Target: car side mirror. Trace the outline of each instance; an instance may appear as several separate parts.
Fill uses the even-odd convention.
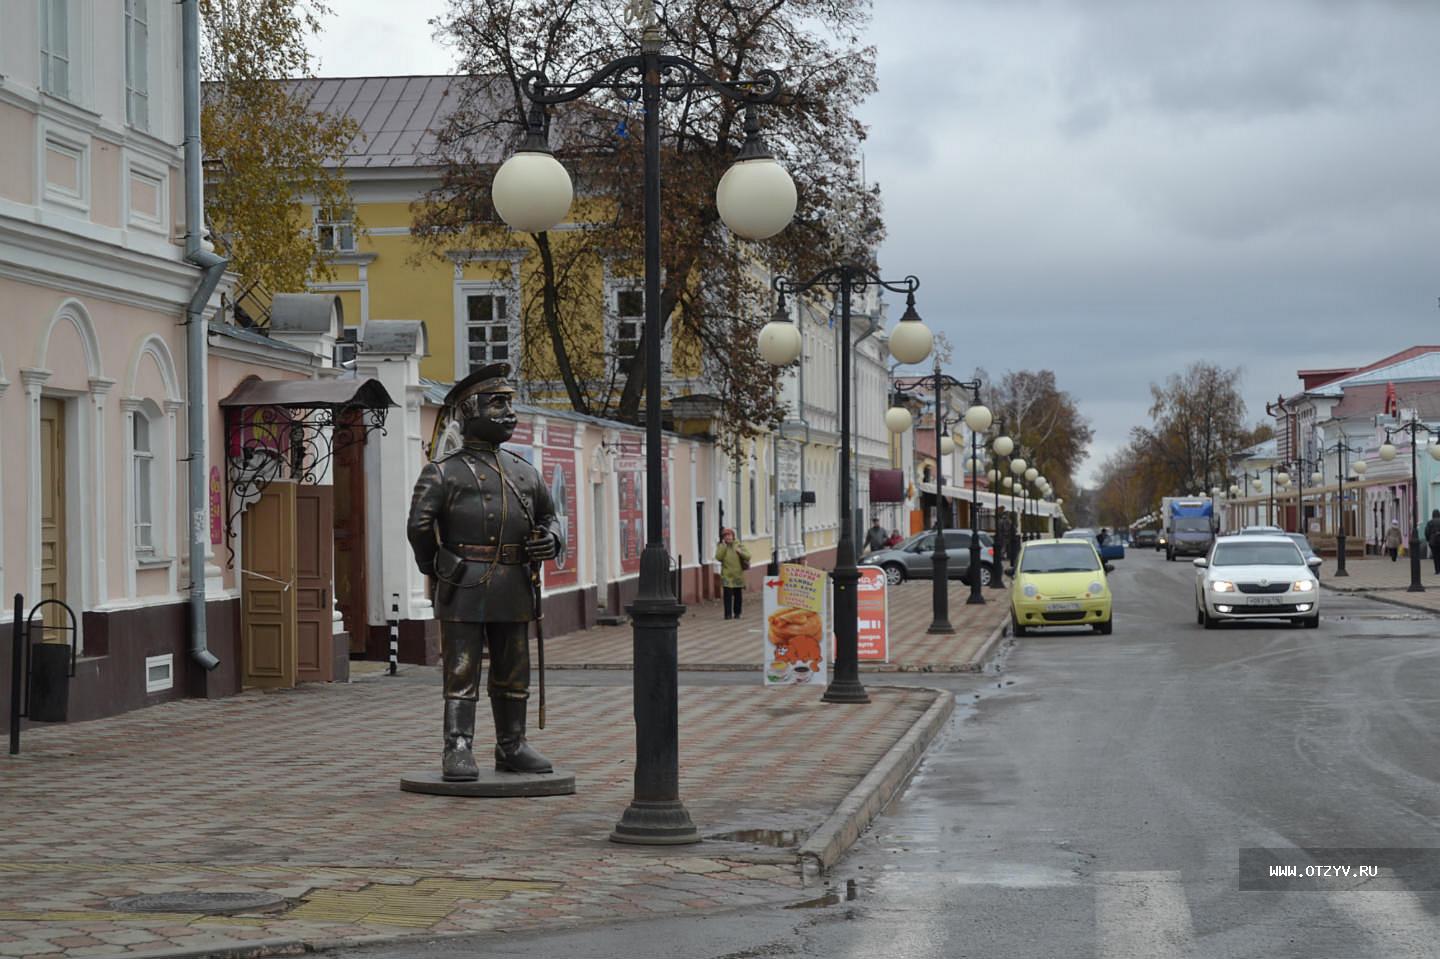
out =
[[[1307,564],[1311,569],[1319,568],[1323,563],[1323,559],[1318,556],[1308,558]]]
[[[1107,574],[1113,572],[1115,568],[1111,563],[1107,562],[1102,565],[1104,570]]]
[[[1208,559],[1201,557],[1193,560],[1193,565],[1197,568],[1204,568],[1208,567]]]

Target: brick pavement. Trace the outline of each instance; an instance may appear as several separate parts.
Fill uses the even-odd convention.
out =
[[[1322,574],[1322,586],[1338,592],[1363,594],[1383,602],[1440,613],[1440,575],[1435,574],[1432,560],[1423,557],[1421,564],[1421,582],[1426,588],[1426,592],[1408,593],[1411,576],[1409,558],[1402,555],[1396,562],[1385,558],[1347,558],[1347,577],[1338,578],[1333,575],[1333,560],[1327,558]]]
[[[375,937],[531,928],[605,918],[678,913],[800,898],[794,853],[715,837],[741,829],[793,830],[801,839],[816,827],[936,699],[934,690],[870,687],[873,703],[865,707],[823,706],[811,688],[681,687],[681,794],[707,841],[693,847],[648,848],[612,845],[605,837],[631,796],[634,738],[629,687],[553,687],[549,728],[536,734],[537,745],[577,776],[577,795],[519,801],[469,800],[401,793],[399,776],[438,763],[441,705],[434,685],[376,680],[311,686],[212,701],[184,700],[89,723],[27,729],[21,756],[3,759],[0,810],[0,956],[139,955],[173,949],[203,950],[362,941]],[[285,912],[221,917],[119,913],[112,900],[145,892],[264,891],[287,897]]]
[[[909,581],[889,590],[892,656],[890,664],[862,664],[865,671],[978,671],[987,641],[1008,617],[1008,591],[985,589],[986,605],[966,605],[969,588],[955,581],[949,584],[950,621],[956,632],[950,635],[928,635],[925,631],[932,621],[932,584],[927,581]],[[722,603],[712,602],[690,606],[680,624],[678,648],[681,669],[761,669],[764,661],[760,594],[747,594],[741,620],[724,621]],[[604,626],[546,639],[547,666],[554,668],[630,668],[633,664],[633,634],[630,625]]]

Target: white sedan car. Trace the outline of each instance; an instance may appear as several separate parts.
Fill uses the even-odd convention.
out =
[[[1248,535],[1222,538],[1216,542],[1207,558],[1196,559],[1196,621],[1208,629],[1216,627],[1220,621],[1262,618],[1282,618],[1311,629],[1319,626],[1319,581],[1313,569],[1321,563],[1318,556],[1308,561],[1293,541],[1284,535]]]

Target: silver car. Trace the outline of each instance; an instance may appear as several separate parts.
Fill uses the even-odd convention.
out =
[[[933,558],[935,547],[935,531],[926,531],[914,535],[893,547],[878,550],[865,555],[860,562],[864,565],[879,566],[885,570],[888,582],[894,586],[908,579],[933,579]],[[969,583],[970,543],[970,530],[944,530],[947,561],[947,577]],[[980,535],[981,553],[980,584],[987,587],[991,580],[994,561],[993,541],[988,533],[982,531]]]

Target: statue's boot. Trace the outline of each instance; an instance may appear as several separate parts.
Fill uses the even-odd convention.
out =
[[[501,771],[528,773],[551,773],[554,765],[549,760],[529,745],[525,738],[526,728],[527,700],[492,696],[491,701],[497,735],[495,754],[496,770]]]
[[[446,781],[473,781],[478,779],[479,771],[473,752],[473,746],[476,705],[475,700],[447,699],[445,703],[444,724],[444,750],[442,760],[442,778]]]

